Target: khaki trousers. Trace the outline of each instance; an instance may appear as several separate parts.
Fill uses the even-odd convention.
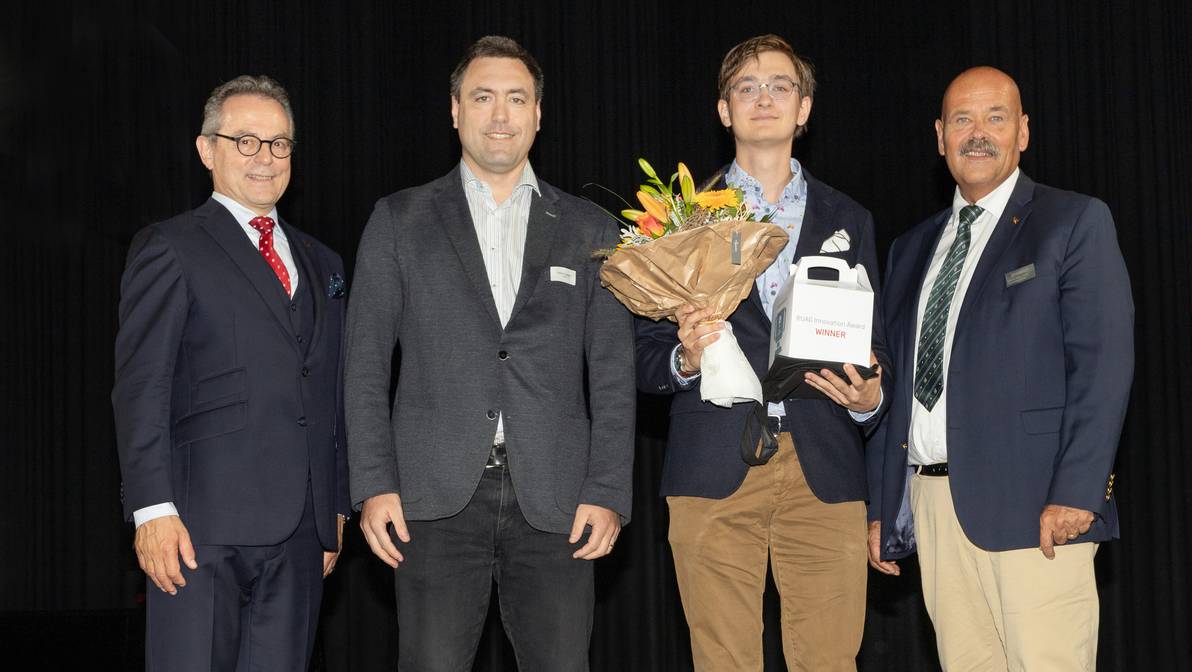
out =
[[[781,622],[784,657],[789,670],[824,672],[854,670],[864,625],[867,573],[865,508],[861,501],[825,505],[808,488],[789,433],[780,433],[778,453],[765,465],[752,467],[740,488],[727,498],[667,497],[670,511],[669,538],[674,557],[679,588],[691,636],[695,670],[715,672],[762,671],[762,608],[768,560],[781,596]]]
[[[948,478],[914,475],[911,480],[911,497],[925,605],[935,627],[940,664],[945,672],[985,671],[1091,671],[1095,669],[1099,619],[1099,605],[1093,565],[1096,543],[1079,543],[1055,547],[1055,560],[1048,560],[1037,547],[992,553],[974,546],[964,533],[955,514]]]

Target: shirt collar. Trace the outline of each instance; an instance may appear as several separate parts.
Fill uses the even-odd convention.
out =
[[[241,226],[246,229],[250,228],[249,222],[259,215],[228,196],[218,192],[213,191],[211,198],[224,206]],[[271,218],[277,224],[279,221],[279,216],[275,206],[269,212],[267,216]],[[284,233],[278,224],[274,228],[275,238],[278,237],[284,238]]]
[[[990,193],[978,200],[975,204],[991,215],[994,222],[1000,221],[1002,215],[1014,190],[1020,174],[1020,169],[1016,168],[1012,174],[1008,177]],[[952,208],[954,215],[969,204],[960,193],[958,186],[954,193]]]
[[[491,194],[491,187],[478,177],[474,173],[462,159],[460,165],[461,180],[466,188],[471,188],[486,194]],[[539,184],[535,174],[528,160],[513,191],[517,192],[523,188],[528,187],[541,196]]]
[[[791,165],[792,178],[784,188],[777,203],[768,205],[780,205],[805,200],[807,192],[807,183],[799,162],[793,156],[790,161]],[[726,184],[742,188],[746,192],[753,191],[758,194],[764,193],[761,183],[755,178],[747,173],[734,159],[725,175]]]

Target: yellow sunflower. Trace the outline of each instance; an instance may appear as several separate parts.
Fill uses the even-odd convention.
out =
[[[723,207],[737,207],[741,204],[740,193],[737,189],[726,189],[700,192],[695,195],[693,200],[698,205],[709,210],[716,210]]]

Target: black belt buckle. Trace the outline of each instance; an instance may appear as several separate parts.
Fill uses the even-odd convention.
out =
[[[782,432],[783,418],[784,417],[780,416],[769,415],[767,418],[767,428],[773,436],[777,437]]]
[[[927,465],[915,465],[915,473],[922,476],[928,476],[937,477],[949,475],[948,463],[944,462]]]
[[[506,466],[508,460],[505,441],[498,443],[494,443],[491,448],[489,457],[485,467],[486,469],[493,468],[497,468]]]
[[[777,437],[782,428],[781,418],[776,416],[768,416],[764,405],[755,401],[752,410],[746,416],[742,432],[740,451],[743,461],[750,466],[759,466],[765,464],[777,452],[778,446]]]

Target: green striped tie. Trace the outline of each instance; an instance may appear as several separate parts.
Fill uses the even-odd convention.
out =
[[[949,313],[952,301],[969,247],[971,225],[984,210],[978,206],[971,205],[962,208],[955,238],[940,269],[929,296],[921,327],[916,364],[914,396],[929,411],[934,407],[943,391],[943,350]]]

